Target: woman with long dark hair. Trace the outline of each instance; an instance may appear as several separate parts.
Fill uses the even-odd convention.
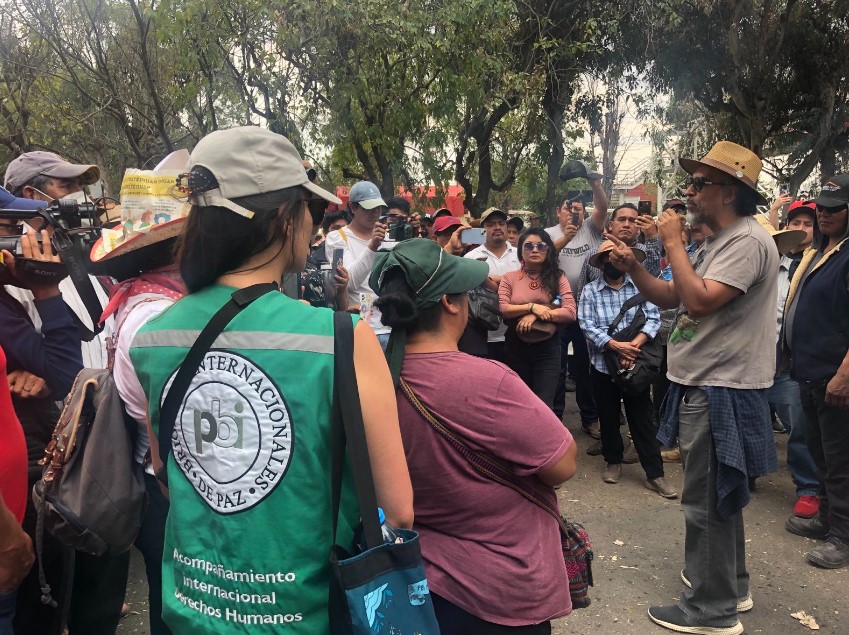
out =
[[[521,235],[518,242],[518,256],[523,268],[503,275],[499,287],[500,309],[504,320],[508,327],[505,337],[505,363],[520,376],[537,396],[548,406],[552,408],[560,366],[560,347],[559,326],[576,320],[576,306],[567,277],[559,268],[555,249],[551,238],[543,229],[531,228]]]
[[[333,538],[331,503],[332,413],[334,374],[334,312],[311,307],[271,289],[241,310],[218,336],[193,375],[174,422],[167,469],[171,505],[166,526],[163,564],[163,619],[173,632],[206,635],[250,628],[251,632],[306,634],[330,632],[329,595],[332,574],[328,556]],[[181,240],[177,263],[189,294],[141,328],[129,352],[146,398],[153,432],[159,435],[161,403],[199,333],[239,289],[277,284],[285,273],[303,270],[315,226],[320,224],[327,202],[340,200],[309,181],[296,149],[286,138],[255,126],[213,132],[197,144],[182,183],[192,205]],[[412,526],[412,492],[404,455],[390,375],[377,338],[369,326],[357,321],[354,330],[354,361],[350,373],[356,378],[378,504],[392,526]],[[337,544],[352,549],[359,516],[351,479],[345,474],[340,495]],[[155,435],[151,440],[153,461],[160,460]]]

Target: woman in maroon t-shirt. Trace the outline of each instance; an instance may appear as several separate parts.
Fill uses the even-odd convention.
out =
[[[419,533],[429,587],[442,635],[495,634],[548,635],[551,631],[550,620],[568,614],[572,608],[558,525],[550,515],[513,490],[478,473],[459,451],[436,432],[399,389],[397,398],[401,431],[414,493],[414,529]],[[372,273],[372,288],[378,289],[383,323],[394,328],[387,353],[394,372],[395,345],[402,343],[403,360],[399,375],[431,413],[476,452],[484,453],[510,468],[535,494],[554,506],[558,505],[554,487],[574,475],[576,448],[570,433],[514,372],[499,362],[469,356],[457,350],[468,316],[467,291],[481,283],[489,271],[482,263],[445,254],[434,241],[414,240],[401,242],[393,251],[379,256]]]

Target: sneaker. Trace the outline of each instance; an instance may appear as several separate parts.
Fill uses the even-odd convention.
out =
[[[639,457],[631,439],[628,439],[628,444],[623,451],[623,455],[622,464],[635,464],[639,463]]]
[[[603,480],[605,483],[614,484],[618,483],[620,479],[622,466],[618,463],[611,463],[613,464],[608,464],[603,473]]]
[[[600,428],[598,420],[588,423],[582,423],[582,430],[591,437],[595,439],[600,439]]]
[[[603,448],[601,440],[596,440],[586,449],[586,454],[590,456],[598,456],[602,454]]]
[[[565,392],[576,392],[576,385],[575,381],[571,378],[567,377],[564,383]]]
[[[736,608],[738,613],[749,612],[753,607],[753,599],[750,592],[744,597],[738,598]],[[687,588],[693,588],[689,580],[686,576],[684,570],[681,570],[680,576],[683,583]]]
[[[681,463],[681,455],[679,446],[672,449],[661,450],[661,457],[663,462],[670,463]]]
[[[646,488],[656,492],[661,496],[668,499],[674,499],[678,497],[678,493],[672,487],[668,485],[663,477],[659,477],[654,479],[648,479],[644,482]]]
[[[744,631],[743,625],[738,621],[731,626],[721,627],[702,625],[689,618],[679,606],[665,606],[663,607],[652,607],[648,609],[648,616],[655,623],[674,632],[702,635],[741,635]]]
[[[823,540],[828,538],[829,529],[823,523],[819,516],[813,518],[807,519],[792,516],[786,521],[785,526],[786,530],[794,534],[808,538]]]
[[[809,519],[819,515],[819,500],[818,496],[800,496],[797,500],[794,509],[794,515],[797,517]]]
[[[806,557],[809,562],[817,566],[830,569],[835,569],[844,567],[849,565],[849,543],[835,537],[831,536],[825,544],[817,547],[809,552]]]

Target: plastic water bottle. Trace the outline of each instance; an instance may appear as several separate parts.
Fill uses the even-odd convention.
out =
[[[384,543],[399,543],[403,542],[403,539],[391,525],[386,522],[385,515],[382,509],[378,507],[379,522],[380,522]]]
[[[562,304],[562,297],[559,295],[557,295],[552,303],[552,308],[560,308]]]

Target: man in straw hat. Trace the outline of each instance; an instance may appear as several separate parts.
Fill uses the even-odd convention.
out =
[[[790,357],[790,374],[800,384],[802,405],[806,418],[807,443],[821,478],[818,515],[809,519],[791,517],[786,524],[787,530],[795,534],[827,541],[808,552],[807,558],[810,563],[825,568],[840,568],[849,565],[849,396],[849,245],[849,173],[832,176],[823,186],[819,196],[811,202],[815,205],[817,222],[811,247],[804,254],[791,283],[785,307],[783,352]]]
[[[750,499],[748,480],[778,469],[766,392],[774,375],[774,331],[764,327],[775,320],[779,254],[770,235],[753,217],[762,198],[756,188],[762,162],[752,151],[728,141],[718,142],[702,160],[678,159],[687,174],[687,207],[695,223],[704,223],[712,232],[691,264],[681,240],[681,215],[667,209],[660,217],[657,226],[675,275],[671,282],[653,277],[638,264],[629,248],[616,238],[610,262],[629,273],[642,294],[662,308],[681,306],[668,345],[668,376],[671,382],[664,406],[659,441],[670,446],[678,436],[684,468],[682,503],[685,519],[685,567],[681,575],[684,586],[678,605],[649,608],[649,619],[669,630],[696,634],[737,635],[744,630],[737,613],[753,608],[745,562],[745,543],[742,510]]]

